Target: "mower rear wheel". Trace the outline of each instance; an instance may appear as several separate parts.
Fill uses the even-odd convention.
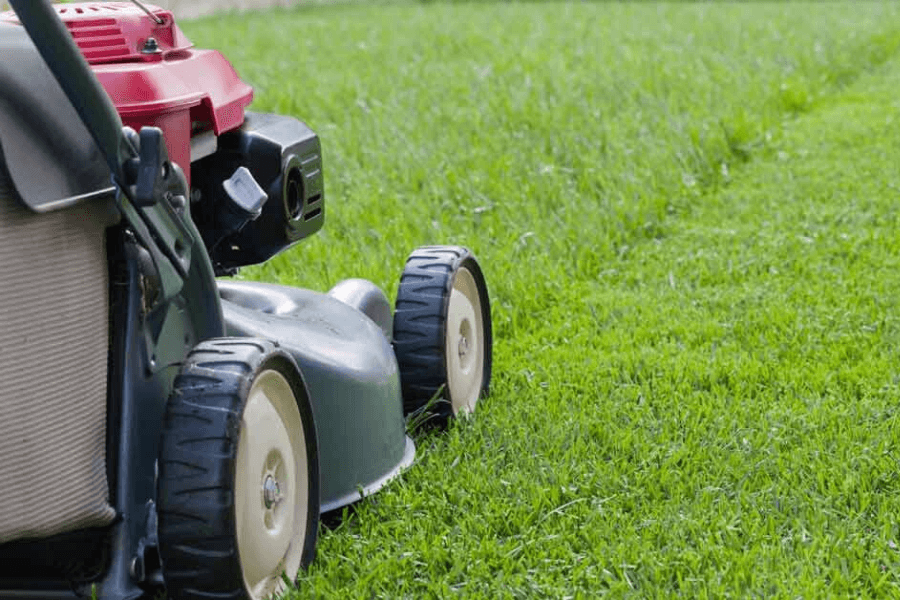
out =
[[[285,589],[284,575],[292,581],[300,569],[308,565],[314,556],[319,514],[319,479],[316,434],[307,393],[294,360],[270,342],[243,338],[204,341],[191,352],[174,384],[174,390],[167,407],[160,453],[158,487],[159,547],[168,594],[176,600],[218,598],[261,600]]]
[[[492,329],[489,299],[485,279],[474,255],[466,248],[450,246],[421,247],[411,254],[401,277],[395,308],[393,331],[393,343],[400,371],[405,414],[428,409],[442,420],[475,410],[479,398],[487,394],[490,382],[492,358]],[[437,402],[429,407],[429,403],[436,398]]]

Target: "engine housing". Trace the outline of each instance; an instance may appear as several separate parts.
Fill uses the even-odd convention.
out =
[[[219,51],[196,49],[178,27],[171,11],[145,4],[146,11],[132,2],[86,2],[56,5],[57,12],[115,106],[124,124],[138,131],[143,127],[159,127],[164,133],[169,158],[182,168],[192,189],[192,214],[219,275],[233,272],[237,267],[258,263],[320,229],[324,221],[324,201],[320,144],[317,135],[305,124],[290,117],[245,112],[253,97],[253,88],[241,80],[233,67]],[[241,166],[249,170],[266,197],[260,214],[235,223],[233,215],[241,212],[239,204],[222,187]],[[18,23],[14,12],[0,13],[0,22]]]

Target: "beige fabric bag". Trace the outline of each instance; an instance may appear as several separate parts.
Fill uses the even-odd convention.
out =
[[[110,222],[110,211],[104,202],[93,202],[46,214],[33,214],[19,203],[0,164],[0,544],[23,538],[44,537],[72,530],[109,524],[116,514],[109,504],[105,456],[108,341],[108,273],[105,244],[105,229]]]

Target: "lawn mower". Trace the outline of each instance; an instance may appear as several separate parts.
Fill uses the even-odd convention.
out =
[[[374,492],[412,463],[416,448],[406,433],[407,415],[424,411],[442,421],[473,410],[490,383],[492,340],[489,300],[483,274],[471,251],[457,246],[426,246],[413,252],[404,267],[394,307],[373,282],[345,279],[326,293],[226,278],[243,266],[260,263],[321,229],[326,214],[320,139],[306,124],[291,117],[250,112],[252,90],[218,51],[194,49],[168,11],[134,1],[51,5],[47,0],[11,0],[13,11],[0,15],[0,424],[0,598],[142,597],[262,599],[280,591],[313,559],[320,514],[335,511]]]

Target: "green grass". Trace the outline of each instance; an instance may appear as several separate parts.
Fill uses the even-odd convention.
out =
[[[199,46],[221,48],[258,91],[255,109],[295,114],[322,134],[326,164],[328,223],[321,234],[244,275],[325,290],[342,277],[366,276],[393,294],[406,254],[420,243],[463,243],[482,260],[492,294],[496,338],[494,390],[475,418],[418,439],[418,463],[399,481],[362,504],[335,530],[322,530],[317,560],[300,579],[298,597],[623,597],[826,597],[900,595],[900,487],[897,448],[900,225],[900,4],[838,2],[825,4],[409,3],[323,6],[185,23],[184,29]]]

